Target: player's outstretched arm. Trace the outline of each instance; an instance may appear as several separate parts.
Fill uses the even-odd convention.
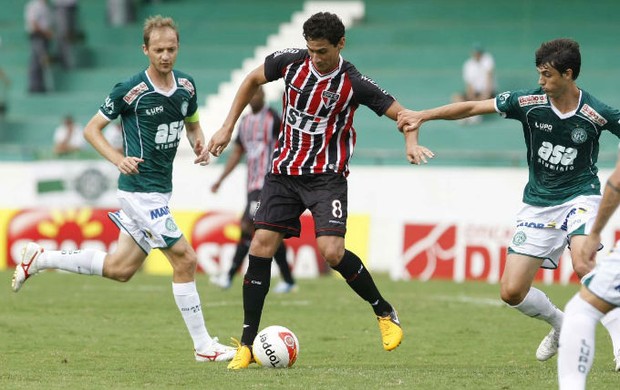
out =
[[[215,132],[209,141],[207,149],[215,156],[220,156],[230,142],[235,124],[245,108],[258,89],[260,85],[265,84],[267,80],[264,73],[264,65],[262,64],[247,75],[241,84],[235,96],[228,114],[221,128]]]
[[[401,131],[416,130],[426,121],[443,119],[444,120],[454,120],[461,119],[473,116],[495,113],[495,99],[489,99],[478,101],[469,101],[454,103],[426,110],[420,111],[404,110],[398,113],[397,126]]]
[[[595,221],[585,243],[577,254],[573,262],[580,261],[585,264],[589,263],[593,267],[595,263],[595,257],[600,245],[601,239],[601,233],[605,226],[620,204],[620,154],[614,170],[606,183]]]

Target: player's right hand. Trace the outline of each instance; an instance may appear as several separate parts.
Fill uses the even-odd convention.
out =
[[[231,139],[231,133],[226,128],[222,127],[216,132],[214,134],[209,141],[207,148],[212,155],[216,157],[219,157],[229,143]]]
[[[403,110],[398,113],[397,124],[398,129],[402,132],[406,132],[413,131],[417,130],[422,125],[423,121],[421,116],[421,112],[417,111],[407,110]]]
[[[137,157],[125,156],[117,165],[117,167],[122,174],[130,175],[139,174],[138,165],[139,163],[143,162],[143,159]]]

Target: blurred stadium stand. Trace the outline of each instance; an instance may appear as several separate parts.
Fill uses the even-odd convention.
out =
[[[495,56],[498,91],[536,87],[537,76],[534,66],[534,52],[541,42],[558,37],[572,37],[582,44],[582,71],[578,84],[612,106],[620,108],[620,46],[617,42],[620,28],[614,17],[620,13],[620,2],[613,0],[567,0],[504,2],[489,0],[443,0],[370,0],[365,2],[365,18],[347,30],[347,43],[343,56],[397,97],[406,108],[421,109],[448,103],[453,92],[462,89],[461,65],[468,56],[473,43],[478,41]],[[107,26],[105,0],[80,0],[80,19],[86,40],[75,49],[79,56],[79,68],[68,73],[54,69],[56,91],[43,95],[31,95],[26,92],[29,46],[23,28],[23,1],[4,2],[0,19],[0,64],[13,82],[8,95],[8,112],[0,124],[0,160],[26,160],[43,156],[49,151],[53,131],[63,114],[70,112],[83,123],[89,119],[114,84],[148,64],[141,51],[141,22],[147,15],[158,14],[173,16],[179,25],[181,34],[181,53],[176,66],[195,76],[201,98],[217,91],[219,84],[229,79],[231,71],[239,67],[244,59],[252,56],[255,47],[264,43],[293,12],[303,7],[303,1],[255,0],[239,0],[224,2],[213,0],[165,0],[139,3],[138,23],[125,27]],[[519,123],[488,115],[479,126],[465,126],[446,121],[425,124],[419,140],[438,154],[432,165],[457,165],[508,166],[523,165],[525,149]],[[357,112],[358,145],[352,164],[406,164],[402,137],[391,123],[362,107]],[[617,139],[607,134],[602,137],[600,165],[612,165],[617,149]]]

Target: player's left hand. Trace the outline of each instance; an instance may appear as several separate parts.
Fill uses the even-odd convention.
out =
[[[201,166],[205,166],[209,164],[210,158],[210,156],[207,148],[204,148],[202,141],[199,139],[196,141],[193,149],[195,154],[197,157],[194,161],[195,164],[200,164]]]

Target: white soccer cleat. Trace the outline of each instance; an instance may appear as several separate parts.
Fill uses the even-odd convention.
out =
[[[289,293],[292,292],[296,291],[296,285],[294,284],[290,284],[284,281],[282,281],[278,283],[274,289],[274,293],[281,294]]]
[[[614,358],[615,366],[615,370],[616,372],[620,372],[620,348],[616,353]]]
[[[228,361],[232,360],[236,353],[237,349],[233,347],[220,344],[218,338],[214,337],[211,344],[206,350],[199,352],[195,350],[195,357],[196,361],[201,362]]]
[[[545,361],[551,358],[557,353],[558,349],[560,332],[553,328],[545,337],[541,342],[536,352],[536,358],[540,361]]]
[[[12,280],[12,288],[14,292],[18,292],[26,280],[39,272],[37,260],[40,254],[44,252],[44,248],[33,242],[29,242],[22,250],[22,255],[20,263],[16,267]]]
[[[232,286],[232,282],[229,277],[227,273],[224,273],[220,275],[214,275],[210,277],[210,282],[223,289],[228,289]]]

